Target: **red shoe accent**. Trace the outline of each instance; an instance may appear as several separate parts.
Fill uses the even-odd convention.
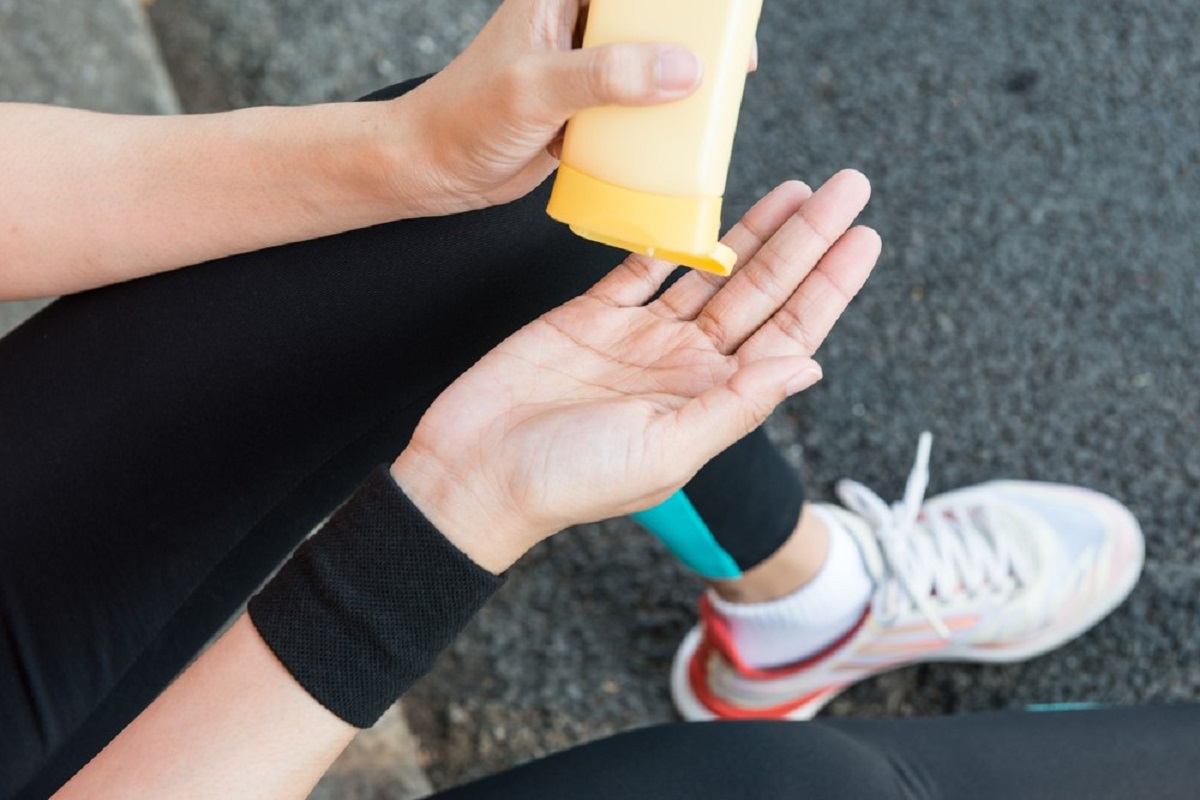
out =
[[[731,704],[713,693],[707,679],[709,657],[715,652],[725,658],[739,674],[752,679],[770,679],[794,674],[809,668],[830,656],[848,642],[864,624],[870,612],[869,606],[851,629],[821,651],[801,661],[780,667],[761,669],[747,664],[737,652],[726,620],[717,613],[705,595],[700,599],[700,615],[704,629],[704,634],[689,664],[688,679],[694,694],[708,710],[723,719],[781,719],[824,694],[840,690],[841,686],[824,687],[792,701],[764,708],[748,709]]]
[[[770,707],[751,709],[743,708],[724,701],[713,693],[707,684],[707,662],[712,650],[707,641],[702,641],[697,649],[689,666],[689,681],[696,697],[707,709],[721,719],[745,720],[762,719],[783,719],[800,707],[817,698],[824,693],[835,690],[841,687],[828,687],[806,695],[796,700]]]

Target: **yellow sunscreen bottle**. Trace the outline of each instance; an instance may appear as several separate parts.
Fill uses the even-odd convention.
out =
[[[623,42],[658,42],[681,45],[695,52],[703,62],[704,74],[700,89],[682,101],[651,107],[603,107],[580,112],[567,126],[560,167],[547,212],[585,238],[727,276],[737,259],[732,250],[719,242],[720,218],[735,131],[762,0],[591,0],[584,47]]]

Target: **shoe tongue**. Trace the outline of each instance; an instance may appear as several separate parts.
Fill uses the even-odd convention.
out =
[[[823,520],[829,525],[836,525],[848,532],[858,547],[869,575],[877,582],[884,571],[884,561],[876,538],[872,533],[869,525],[858,515],[835,506],[814,506],[815,510],[821,514]]]

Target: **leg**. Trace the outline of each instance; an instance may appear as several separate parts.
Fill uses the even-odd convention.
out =
[[[620,259],[620,253],[581,240],[544,216],[547,186],[518,203],[456,217],[407,221],[231,258],[62,299],[0,342],[0,623],[0,703],[10,735],[0,753],[0,794],[48,795],[153,699],[289,553],[371,470],[397,455],[426,405],[448,382],[516,327],[588,287]]]
[[[916,800],[966,797],[991,800],[1085,797],[1100,800],[1137,797],[1183,798],[1195,795],[1188,766],[1200,756],[1200,744],[1193,733],[1200,722],[1200,707],[1184,706],[1043,714],[1011,713],[914,720],[855,720],[808,723],[752,722],[664,726],[627,733],[570,750],[436,796],[433,800],[502,800],[546,797],[705,800],[709,798],[878,798],[882,800]]]
[[[0,758],[0,794],[7,794],[49,761],[42,787],[60,784],[159,692],[312,528],[343,500],[372,467],[398,454],[425,405],[455,376],[513,329],[588,286],[619,260],[619,253],[585,243],[545,217],[546,188],[519,203],[453,218],[415,220],[250,254],[62,299],[0,342],[0,496],[4,557],[0,561],[0,704],[13,737]]]
[[[659,506],[633,516],[659,538],[685,563],[703,576],[735,591],[744,586],[751,593],[766,581],[754,572],[790,573],[779,580],[788,584],[787,592],[804,582],[802,577],[770,565],[781,561],[776,555],[793,536],[805,502],[802,483],[760,429],[739,442],[701,470],[686,488]]]

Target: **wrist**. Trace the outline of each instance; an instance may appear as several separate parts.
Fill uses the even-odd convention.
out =
[[[376,103],[387,121],[381,126],[386,135],[377,148],[380,156],[375,168],[385,185],[385,190],[404,211],[404,218],[451,215],[468,210],[467,204],[448,178],[453,173],[448,164],[449,132],[443,129],[436,103],[431,103],[423,84],[396,98]]]
[[[408,498],[451,543],[478,565],[498,576],[508,569],[531,547],[545,537],[531,525],[490,497],[489,493],[472,486],[473,482],[450,472],[433,457],[410,445],[390,467],[391,475]]]
[[[391,106],[397,101],[334,103],[288,108],[255,108],[214,116],[224,124],[234,126],[234,131],[255,131],[256,156],[247,163],[267,166],[256,179],[270,187],[269,195],[283,212],[294,216],[298,207],[309,227],[302,235],[312,237],[438,213],[429,203],[437,194],[429,162],[425,156],[419,120],[413,119],[407,108]]]

